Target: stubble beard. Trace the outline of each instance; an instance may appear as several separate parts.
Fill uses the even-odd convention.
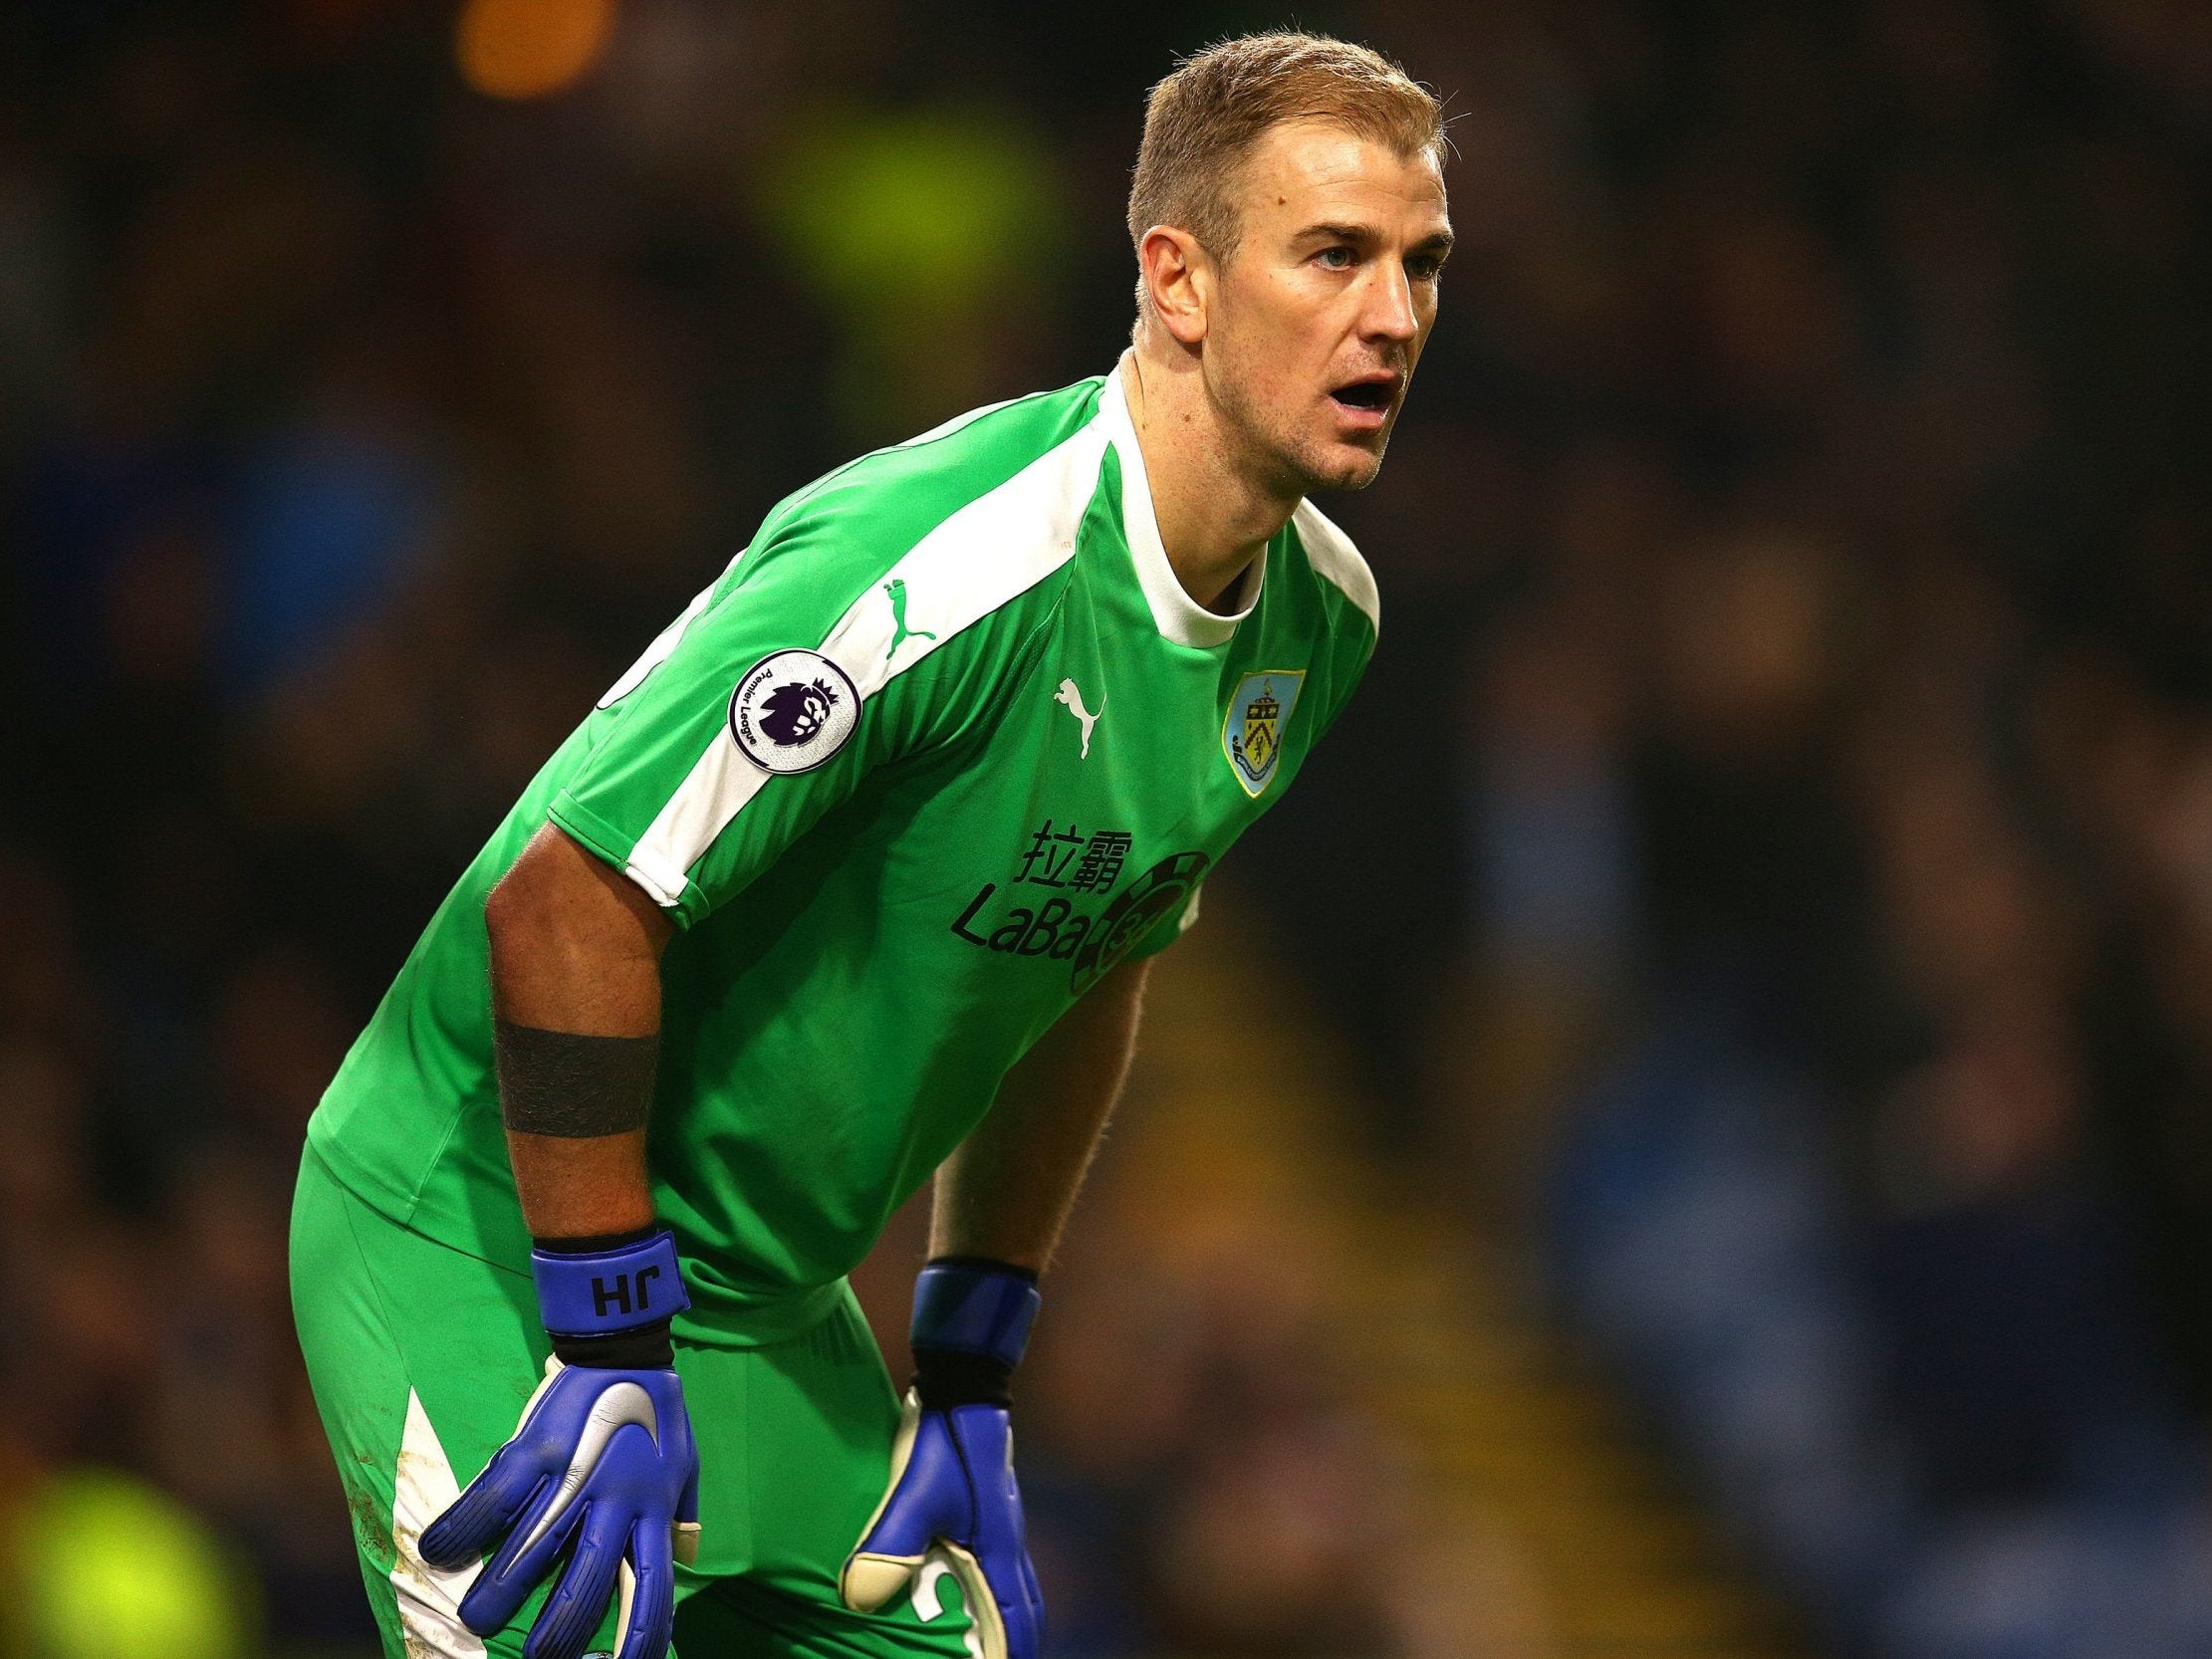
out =
[[[1238,467],[1262,489],[1280,499],[1304,498],[1318,490],[1361,490],[1376,478],[1392,424],[1384,427],[1374,448],[1344,459],[1328,455],[1328,440],[1309,441],[1275,421],[1243,394],[1241,382],[1232,381],[1217,392],[1214,399],[1219,419],[1232,444]]]

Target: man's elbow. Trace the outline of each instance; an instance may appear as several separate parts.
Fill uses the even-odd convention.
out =
[[[562,830],[550,825],[541,830],[487,896],[484,913],[496,960],[505,948],[539,948],[559,944],[597,954],[658,956],[672,929],[668,919],[634,883],[578,844]]]
[[[494,941],[515,940],[543,932],[557,904],[558,881],[547,868],[550,861],[541,853],[542,837],[533,840],[494,886],[483,905],[487,931]]]

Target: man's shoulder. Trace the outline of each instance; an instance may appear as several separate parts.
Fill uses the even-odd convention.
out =
[[[1080,474],[1085,463],[1096,469],[1095,442],[1085,442],[1097,424],[1101,378],[1094,377],[1069,386],[976,408],[909,439],[860,456],[808,485],[777,506],[764,526],[764,541],[807,531],[860,539],[878,548],[910,547],[955,515],[975,512],[1005,495],[1028,507],[1048,507],[1065,472]],[[1011,517],[1002,510],[989,515],[1001,521]]]
[[[1098,419],[1098,379],[973,411],[904,443],[868,453],[801,491],[770,514],[753,546],[732,569],[719,593],[777,589],[838,616],[825,643],[898,673],[964,633],[1010,645],[1030,636],[1063,592],[1079,525],[1097,486],[1106,434]]]
[[[1309,567],[1328,591],[1332,591],[1365,621],[1367,630],[1379,632],[1379,597],[1373,574],[1350,537],[1309,500],[1300,502],[1291,522],[1296,541]]]

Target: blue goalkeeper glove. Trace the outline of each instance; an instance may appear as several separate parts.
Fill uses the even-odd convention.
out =
[[[697,1549],[697,1458],[669,1336],[671,1315],[688,1304],[671,1236],[663,1231],[599,1250],[539,1246],[532,1261],[545,1324],[555,1343],[544,1380],[527,1403],[515,1435],[446,1511],[422,1532],[418,1549],[428,1565],[449,1570],[469,1565],[497,1543],[497,1551],[459,1604],[461,1621],[487,1637],[508,1624],[566,1551],[570,1559],[523,1645],[525,1659],[580,1659],[618,1588],[621,1612],[617,1659],[664,1659],[672,1636],[675,1562],[691,1563]]]
[[[1042,1636],[1043,1601],[1028,1552],[1021,1499],[1013,1469],[1008,1387],[1041,1302],[1034,1274],[1006,1264],[973,1258],[942,1258],[928,1264],[916,1283],[911,1335],[916,1371],[893,1452],[889,1489],[841,1575],[841,1594],[849,1607],[872,1613],[908,1586],[932,1552],[945,1561],[959,1583],[983,1659],[1037,1659]]]

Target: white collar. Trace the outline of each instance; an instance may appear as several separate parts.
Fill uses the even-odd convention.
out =
[[[1225,614],[1208,609],[1192,599],[1173,570],[1160,539],[1147,473],[1124,391],[1118,360],[1102,390],[1100,417],[1120,457],[1122,527],[1139,583],[1160,635],[1176,643],[1201,648],[1225,644],[1258,603],[1267,561],[1266,546],[1240,576],[1236,585],[1237,611]]]

